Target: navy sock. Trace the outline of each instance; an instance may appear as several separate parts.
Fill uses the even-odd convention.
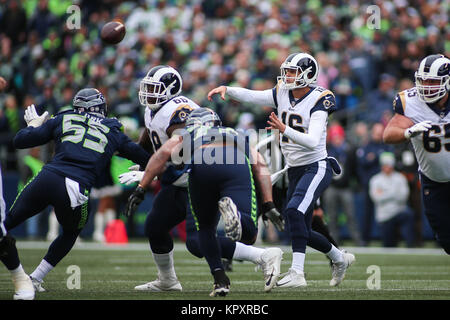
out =
[[[311,230],[310,238],[309,238],[308,242],[308,246],[309,246],[321,252],[326,254],[327,253],[331,250],[332,246],[331,244],[326,237],[319,233],[315,231]]]
[[[307,226],[305,219],[305,215],[301,212],[292,208],[286,209],[285,215],[287,218],[289,224],[289,228],[292,242],[292,248],[293,252],[297,252],[304,253],[306,252],[306,246],[310,235],[310,231]]]
[[[9,270],[13,270],[20,266],[20,262],[17,249],[15,244],[15,240],[12,236],[6,235],[2,240],[0,243],[0,259],[7,268]]]
[[[68,232],[63,230],[62,234],[61,234],[54,240],[50,246],[48,251],[44,259],[53,266],[55,266],[69,253],[72,248],[79,234],[79,231],[75,232],[76,231]]]
[[[212,272],[218,269],[224,269],[221,259],[221,255],[220,246],[217,238],[216,237],[216,232],[215,228],[208,228],[206,227],[199,230],[198,239],[199,239],[200,247],[209,265],[211,272]]]

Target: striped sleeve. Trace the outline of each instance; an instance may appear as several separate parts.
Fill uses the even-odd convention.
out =
[[[393,101],[393,109],[395,113],[402,115],[404,115],[405,98],[404,94],[406,93],[404,91],[397,94]]]

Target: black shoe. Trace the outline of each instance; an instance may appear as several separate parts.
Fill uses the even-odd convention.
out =
[[[218,270],[213,271],[214,283],[213,290],[210,294],[211,297],[221,296],[225,296],[228,294],[230,286],[230,281],[223,270],[222,269],[218,269]]]

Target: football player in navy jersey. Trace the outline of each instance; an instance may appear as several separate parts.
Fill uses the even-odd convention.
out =
[[[331,182],[333,173],[340,174],[340,167],[336,160],[327,156],[326,141],[328,116],[336,109],[334,94],[329,90],[315,85],[319,72],[319,66],[315,59],[309,54],[300,52],[289,55],[280,67],[281,75],[277,78],[278,82],[274,89],[262,90],[250,90],[245,88],[222,86],[212,89],[208,94],[208,98],[211,102],[213,95],[219,94],[224,101],[226,94],[236,101],[251,103],[263,106],[271,106],[277,110],[278,117],[273,111],[269,117],[269,129],[275,129],[280,131],[280,145],[288,167],[289,186],[287,193],[287,204],[284,214],[289,224],[292,243],[293,259],[291,268],[277,284],[281,287],[298,287],[307,285],[304,275],[304,265],[306,244],[326,254],[333,262],[333,268],[331,286],[338,286],[344,278],[347,269],[355,260],[354,255],[340,250],[331,244],[323,235],[311,230],[311,223],[314,204]]]
[[[411,88],[398,93],[394,100],[394,116],[389,122],[384,132],[383,139],[385,143],[394,144],[411,141],[419,166],[419,175],[421,183],[422,198],[427,218],[438,242],[448,255],[450,252],[450,148],[450,59],[442,54],[434,54],[426,57],[421,61],[415,75],[415,86]]]
[[[47,253],[37,268],[30,276],[32,285],[26,279],[27,275],[21,270],[22,286],[17,289],[13,299],[34,299],[34,288],[38,291],[43,291],[41,284],[42,280],[70,251],[89,217],[89,191],[106,166],[115,152],[142,166],[146,165],[149,155],[144,149],[130,140],[122,131],[122,125],[116,118],[107,118],[107,104],[101,92],[93,88],[84,88],[76,94],[73,101],[73,110],[62,112],[47,120],[48,111],[40,116],[36,113],[34,105],[27,107],[24,118],[28,126],[17,133],[14,139],[14,146],[20,149],[33,147],[44,144],[52,140],[55,142],[55,156],[42,169],[37,176],[28,183],[17,197],[6,216],[4,225],[7,231],[14,228],[50,205],[54,207],[56,216],[62,228],[62,232],[51,244]],[[1,260],[9,270],[13,271],[20,267],[19,257],[13,238],[2,254]]]
[[[145,192],[154,177],[164,171],[166,162],[170,160],[174,161],[181,148],[184,154],[179,161],[189,169],[188,196],[191,209],[197,228],[200,248],[208,263],[214,279],[214,288],[211,296],[223,296],[228,293],[230,282],[224,271],[224,267],[221,260],[221,247],[216,234],[217,224],[221,215],[225,224],[225,234],[233,241],[252,242],[257,233],[257,203],[255,185],[258,185],[262,200],[262,214],[271,220],[280,231],[284,228],[284,222],[273,204],[270,174],[261,155],[254,148],[250,148],[248,137],[239,134],[231,128],[220,127],[221,121],[215,112],[207,108],[198,108],[191,113],[186,124],[186,129],[180,135],[172,137],[152,156],[146,168],[144,176],[136,190],[130,197],[127,207],[127,212],[132,212],[144,198]],[[280,273],[281,251],[278,247],[267,249],[279,253],[277,263],[273,263],[271,268],[265,271],[265,292],[270,291],[275,284]]]

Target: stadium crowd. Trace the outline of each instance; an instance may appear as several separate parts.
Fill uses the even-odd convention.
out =
[[[206,98],[208,91],[223,83],[254,89],[267,89],[275,86],[281,63],[292,52],[304,51],[314,55],[321,67],[318,84],[334,92],[338,106],[329,126],[329,151],[348,169],[340,179],[335,180],[322,201],[325,211],[335,212],[329,217],[330,229],[338,240],[343,219],[337,217],[340,209],[345,211],[351,238],[359,245],[367,245],[372,239],[373,219],[381,223],[375,212],[369,190],[371,178],[381,171],[379,156],[385,152],[395,153],[395,168],[406,176],[409,188],[407,207],[414,239],[407,244],[419,247],[422,243],[423,219],[416,162],[409,146],[392,147],[382,143],[383,128],[392,115],[392,103],[395,93],[414,86],[414,73],[421,59],[429,54],[440,53],[450,56],[449,2],[436,0],[349,1],[331,0],[219,0],[213,1],[187,0],[95,1],[27,0],[0,0],[0,75],[8,81],[8,88],[0,97],[0,158],[4,172],[23,172],[21,161],[25,156],[12,148],[12,139],[17,131],[26,125],[23,118],[25,107],[34,103],[40,113],[46,110],[53,114],[71,105],[74,94],[82,87],[96,87],[105,95],[111,115],[130,118],[143,127],[143,109],[138,100],[139,81],[153,65],[166,64],[179,70],[183,78],[183,94],[202,105],[215,109],[225,125],[244,129],[265,127],[271,108],[239,107],[235,102],[216,99],[211,104]],[[124,21],[127,31],[125,39],[117,46],[104,45],[99,37],[101,26],[113,19]],[[71,30],[66,22],[71,13],[65,12],[74,3],[81,8],[81,28]],[[350,194],[347,203],[334,210],[331,192]],[[373,13],[366,8],[375,4],[380,11],[379,27],[375,28],[368,21]],[[348,205],[350,201],[364,206],[362,218],[355,222],[356,208]],[[50,158],[51,148],[44,149],[38,157],[45,162]]]

